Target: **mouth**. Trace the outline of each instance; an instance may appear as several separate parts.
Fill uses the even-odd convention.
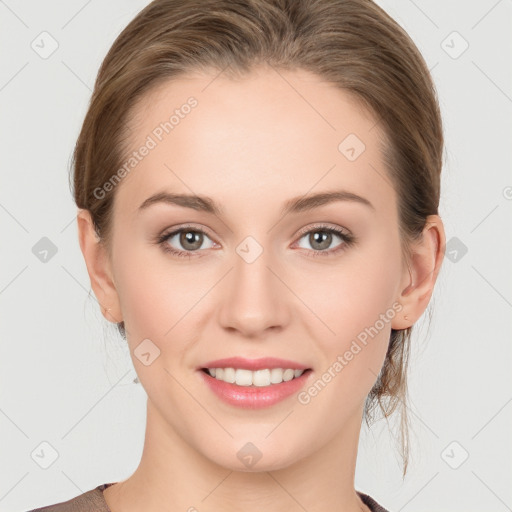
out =
[[[214,394],[224,402],[232,406],[253,409],[258,409],[272,406],[299,392],[306,384],[313,370],[299,363],[273,358],[265,358],[254,360],[239,358],[229,358],[210,362],[197,370],[203,381]]]

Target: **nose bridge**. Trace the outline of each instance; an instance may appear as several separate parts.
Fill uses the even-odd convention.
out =
[[[269,288],[274,287],[271,281],[272,273],[269,269],[271,266],[272,255],[268,246],[264,247],[260,244],[252,237],[248,237],[238,245],[235,251],[237,255],[234,259],[234,268],[233,283],[236,289],[236,293],[241,293],[242,297],[246,294],[269,294]]]
[[[246,334],[250,332],[254,334],[270,327],[282,326],[286,319],[285,310],[286,297],[281,294],[286,291],[272,270],[273,254],[269,247],[265,247],[252,236],[247,236],[235,249],[235,254],[233,260],[233,268],[222,306],[221,321],[225,328],[234,328]]]

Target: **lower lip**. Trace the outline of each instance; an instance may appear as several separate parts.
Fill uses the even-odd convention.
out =
[[[204,381],[216,395],[228,404],[243,408],[252,409],[257,409],[269,407],[287,398],[297,392],[303,387],[312,370],[305,371],[301,376],[285,382],[260,387],[256,386],[239,386],[235,384],[225,382],[212,377],[204,371],[198,370]]]

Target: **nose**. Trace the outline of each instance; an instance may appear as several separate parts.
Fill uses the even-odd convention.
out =
[[[285,328],[290,319],[290,300],[293,296],[280,277],[278,268],[270,261],[269,254],[264,250],[254,259],[246,258],[243,252],[235,254],[233,260],[233,268],[224,281],[222,288],[221,306],[219,312],[219,322],[224,329],[236,331],[245,338],[261,338],[266,336],[266,332],[281,330]]]

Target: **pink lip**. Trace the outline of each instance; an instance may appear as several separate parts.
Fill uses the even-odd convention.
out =
[[[264,369],[282,368],[283,369],[300,369],[305,370],[309,367],[293,361],[270,357],[266,357],[257,359],[248,359],[240,357],[232,357],[217,360],[206,363],[207,364],[197,369],[208,368],[226,368],[245,369],[253,371]]]
[[[204,381],[217,396],[229,404],[238,407],[249,409],[260,409],[271,406],[298,392],[304,386],[312,371],[304,372],[301,376],[280,384],[272,384],[269,386],[239,386],[216,379],[200,369],[199,373]],[[223,365],[208,367],[213,368],[229,368],[236,367],[241,368],[241,366],[233,365]],[[283,368],[294,368],[301,369],[294,365],[285,364]],[[261,370],[260,359],[254,364],[258,364]],[[282,368],[283,366],[279,365],[272,368]],[[214,361],[216,365],[220,361]],[[264,366],[266,369],[270,366]]]

